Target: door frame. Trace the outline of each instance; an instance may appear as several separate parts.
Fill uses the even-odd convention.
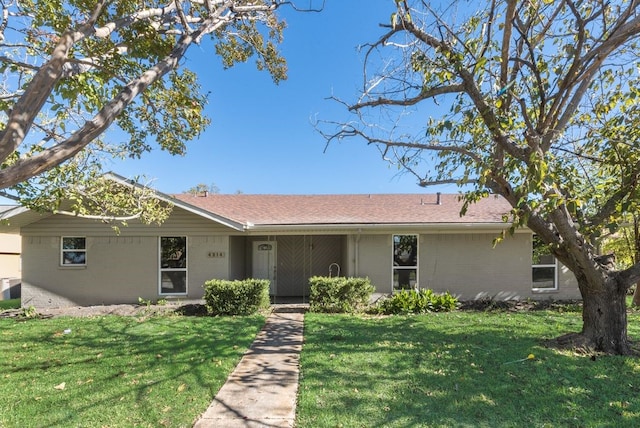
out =
[[[277,246],[276,241],[268,241],[260,240],[258,241],[253,241],[252,246],[252,277],[258,279],[268,279],[270,282],[269,294],[275,296],[277,292]],[[259,268],[264,268],[264,266],[258,266],[258,259],[259,261],[258,252],[261,251],[267,251],[270,253],[267,258],[267,277],[264,278],[265,275],[257,275]],[[264,246],[270,246],[270,250],[260,249]]]

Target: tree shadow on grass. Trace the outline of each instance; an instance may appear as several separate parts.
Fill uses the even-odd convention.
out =
[[[14,391],[3,395],[4,406],[0,404],[0,425],[13,426],[188,426],[205,409],[264,323],[264,317],[200,318],[170,316],[145,318],[108,316],[95,318],[58,318],[21,323],[25,328],[14,329],[15,346],[4,345],[2,354],[11,358],[0,362],[0,376],[3,382],[16,381]]]
[[[297,423],[301,427],[336,426],[374,426],[397,427],[468,426],[506,427],[519,426],[638,426],[640,422],[640,383],[634,375],[640,371],[640,363],[635,359],[604,356],[595,359],[545,348],[540,341],[544,334],[556,334],[579,325],[579,314],[566,315],[537,312],[533,314],[482,314],[458,313],[372,319],[352,317],[309,316],[305,324],[305,346],[301,357],[302,377]]]

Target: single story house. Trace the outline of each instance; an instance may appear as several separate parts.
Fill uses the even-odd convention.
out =
[[[550,256],[534,251],[535,241],[531,231],[523,229],[494,247],[493,240],[507,227],[501,218],[510,208],[499,196],[490,196],[471,206],[465,216],[460,216],[461,203],[458,195],[444,194],[279,195],[217,194],[191,194],[169,195],[157,192],[157,197],[174,206],[170,217],[161,225],[147,225],[133,221],[118,234],[105,222],[59,214],[44,214],[20,208],[5,212],[5,228],[18,230],[22,238],[22,306],[42,307],[130,303],[145,299],[202,299],[204,282],[212,278],[225,279],[265,278],[271,281],[270,292],[276,302],[280,299],[308,301],[309,291],[308,278],[316,275],[369,277],[377,293],[386,294],[402,288],[429,288],[439,292],[449,291],[462,299],[571,299],[580,297],[575,277]]]

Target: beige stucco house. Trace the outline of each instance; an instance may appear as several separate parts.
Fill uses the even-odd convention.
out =
[[[308,300],[308,278],[315,275],[361,276],[370,278],[378,293],[389,293],[402,288],[430,288],[439,292],[449,291],[463,299],[564,299],[580,297],[574,276],[547,255],[532,260],[534,240],[530,231],[524,229],[494,247],[493,241],[505,227],[501,216],[510,209],[503,199],[492,195],[471,206],[464,218],[460,216],[461,203],[457,195],[425,194],[379,195],[249,195],[191,194],[169,195],[158,193],[159,198],[174,205],[170,218],[160,226],[131,222],[117,235],[109,225],[99,221],[57,214],[41,214],[21,208],[6,216],[10,227],[19,230],[22,240],[22,306],[53,307],[137,302],[141,298],[153,301],[160,299],[200,299],[203,295],[203,283],[210,279],[266,278],[271,280],[271,293],[276,302],[280,298]]]

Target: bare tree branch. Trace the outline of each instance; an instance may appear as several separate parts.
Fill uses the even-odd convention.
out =
[[[6,56],[0,56],[0,63],[9,64],[11,64],[19,67],[23,69],[33,70],[36,71],[40,69],[40,66],[35,65],[20,61],[15,60]]]
[[[463,184],[474,184],[479,181],[475,179],[465,179],[461,178],[459,179],[454,179],[432,180],[420,180],[418,184],[419,186],[424,187],[443,185],[452,184],[458,185]]]
[[[140,21],[147,20],[154,17],[168,16],[171,12],[175,10],[177,6],[176,2],[172,1],[168,5],[161,8],[151,8],[136,12],[136,13],[106,24],[101,27],[96,29],[95,32],[96,37],[101,38],[107,38],[114,32],[123,28],[129,27],[134,23]]]
[[[510,50],[510,42],[512,35],[513,24],[515,16],[517,1],[515,0],[509,0],[504,19],[504,24],[501,48],[501,56],[500,79],[500,86],[503,87],[508,84],[508,78]]]
[[[557,122],[556,129],[564,129],[579,106],[580,101],[583,99],[597,73],[598,73],[604,61],[608,58],[610,54],[632,38],[637,38],[640,31],[640,16],[637,17],[627,22],[619,24],[611,35],[601,44],[587,52],[580,62],[580,70],[575,72],[578,76],[575,81],[581,81],[577,88],[573,93],[571,98]],[[550,134],[545,140],[544,147],[547,148],[554,142]]]
[[[410,98],[400,99],[391,99],[379,98],[376,100],[358,103],[349,107],[349,110],[353,111],[369,107],[375,107],[383,105],[408,106],[416,105],[422,101],[440,95],[456,93],[460,93],[464,88],[464,86],[460,84],[455,85],[443,86],[423,90],[418,96]]]

